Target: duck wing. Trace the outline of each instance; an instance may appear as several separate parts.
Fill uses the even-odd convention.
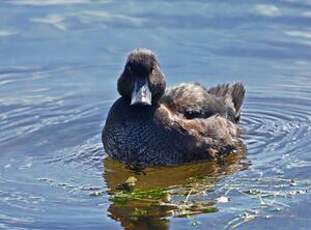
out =
[[[243,99],[239,101],[237,100],[233,100],[233,98],[240,96],[237,92],[241,92],[237,90],[235,84],[231,86],[229,85],[220,85],[215,87],[208,90],[203,86],[197,83],[193,84],[182,84],[178,86],[168,89],[165,94],[161,99],[161,103],[165,104],[171,111],[182,114],[185,118],[189,119],[200,118],[207,118],[217,114],[225,117],[232,121],[238,121],[239,115],[238,113]],[[235,102],[238,107],[238,111],[235,106]],[[243,98],[244,96],[244,92],[243,90]],[[234,95],[235,97],[231,96]]]
[[[238,125],[226,118],[222,116],[218,115],[214,115],[204,119],[197,118],[191,119],[185,119],[175,116],[173,124],[177,126],[175,130],[179,130],[179,133],[182,133],[184,138],[183,141],[178,141],[178,146],[179,146],[186,150],[185,157],[187,159],[196,160],[200,160],[208,158],[217,158],[226,153],[228,153],[240,146],[241,142],[239,139],[240,131]]]

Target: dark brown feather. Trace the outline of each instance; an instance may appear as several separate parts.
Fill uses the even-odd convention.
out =
[[[148,50],[136,50],[129,55],[127,64],[133,62],[136,70],[125,68],[118,82],[118,88],[122,97],[117,100],[110,109],[102,135],[102,139],[106,152],[112,157],[125,163],[138,166],[155,165],[174,165],[194,161],[217,158],[233,150],[241,143],[239,139],[239,128],[237,124],[245,92],[242,83],[220,85],[208,90],[200,84],[183,84],[167,90],[164,95],[165,84],[164,77],[154,55]],[[154,96],[151,106],[144,106],[136,107],[130,105],[130,100],[132,88],[132,81],[135,76],[134,72],[142,74],[148,78],[149,86]]]

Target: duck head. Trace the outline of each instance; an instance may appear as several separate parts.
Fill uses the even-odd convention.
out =
[[[121,75],[118,80],[118,91],[122,97],[127,98],[131,106],[150,106],[157,103],[160,98],[164,94],[166,85],[165,80],[165,75],[161,72],[159,64],[153,52],[147,49],[140,48],[136,49],[129,54],[123,71]]]

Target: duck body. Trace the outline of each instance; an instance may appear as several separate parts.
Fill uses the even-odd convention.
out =
[[[208,159],[216,159],[231,151],[239,145],[239,128],[237,124],[240,117],[240,109],[244,96],[245,91],[243,85],[239,83],[231,85],[220,85],[211,89],[207,89],[199,84],[182,84],[171,89],[165,90],[164,74],[154,72],[154,68],[151,74],[145,74],[148,81],[138,80],[134,77],[129,81],[130,76],[124,71],[118,81],[118,90],[122,96],[111,106],[102,135],[105,151],[113,158],[128,164],[141,166],[156,165],[174,165]],[[144,60],[150,58],[151,52],[147,50],[136,50],[129,57],[127,62],[131,62],[131,56],[140,63]],[[138,65],[139,69],[146,67],[144,61],[142,65]],[[143,89],[146,84],[150,94]],[[132,92],[136,90],[139,96]],[[137,70],[135,74],[131,76],[137,76]]]
[[[180,142],[183,137],[182,133],[178,134],[178,130],[173,128],[172,126],[166,127],[169,121],[169,115],[162,106],[155,105],[145,108],[132,108],[124,98],[120,98],[115,102],[110,111],[106,124],[103,139],[104,145],[107,152],[113,158],[132,165],[166,165],[177,164],[182,162],[182,155],[183,150],[180,145]]]

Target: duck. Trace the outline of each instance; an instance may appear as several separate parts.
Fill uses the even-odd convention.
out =
[[[113,159],[120,161],[128,165],[143,167],[152,166],[164,166],[177,165],[205,160],[216,160],[235,151],[241,143],[239,123],[241,112],[241,108],[245,94],[245,86],[239,82],[231,84],[221,84],[214,87],[208,88],[198,83],[183,83],[170,88],[166,88],[166,78],[160,67],[157,57],[150,49],[138,48],[129,53],[123,70],[117,81],[117,89],[120,96],[112,105],[108,114],[102,133],[102,140],[105,152]]]

